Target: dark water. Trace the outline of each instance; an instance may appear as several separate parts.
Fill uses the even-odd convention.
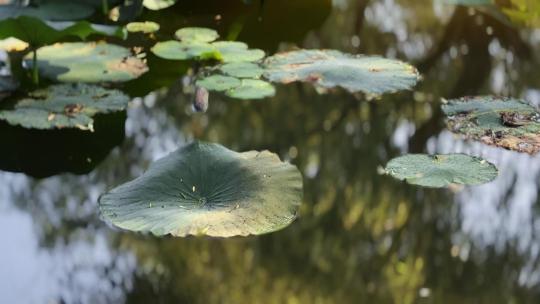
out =
[[[373,101],[341,91],[320,95],[311,86],[298,84],[279,87],[275,98],[259,101],[244,102],[211,95],[207,114],[192,114],[190,96],[184,93],[180,77],[187,67],[185,63],[171,63],[150,57],[151,72],[126,85],[126,91],[135,97],[126,115],[118,115],[96,126],[94,137],[78,140],[60,135],[20,134],[1,125],[0,164],[4,170],[23,171],[35,176],[58,175],[37,179],[21,173],[0,172],[0,303],[443,303],[540,303],[540,216],[539,212],[540,156],[533,157],[464,141],[444,130],[439,105],[440,98],[477,94],[500,94],[525,98],[540,105],[540,30],[512,28],[481,12],[439,5],[427,0],[272,0],[264,2],[216,1],[182,1],[172,9],[144,14],[141,19],[160,21],[165,34],[185,25],[210,26],[223,34],[271,52],[292,47],[331,48],[353,53],[375,54],[404,60],[417,65],[425,77],[415,91],[389,95]],[[142,174],[151,162],[195,139],[216,142],[238,151],[270,149],[299,167],[304,176],[304,200],[298,220],[284,230],[264,236],[226,239],[198,238],[159,238],[118,231],[99,220],[96,200],[103,191]],[[483,157],[497,165],[502,173],[494,182],[482,186],[448,190],[427,190],[404,184],[378,173],[389,159],[406,152],[465,152]],[[21,144],[23,136],[31,136],[31,144]],[[69,169],[81,174],[56,174]],[[152,92],[158,85],[166,88]]]

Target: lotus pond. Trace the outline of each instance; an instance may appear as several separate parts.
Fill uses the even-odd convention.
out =
[[[11,1],[0,1],[0,229],[0,303],[492,303],[540,303],[540,3],[535,0],[130,0],[39,0]]]

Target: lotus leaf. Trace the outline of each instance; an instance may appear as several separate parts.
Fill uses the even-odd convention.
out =
[[[154,54],[159,57],[166,59],[174,60],[207,59],[214,59],[220,56],[215,47],[210,44],[203,42],[182,42],[176,41],[170,40],[172,41],[159,42],[151,49]]]
[[[256,151],[237,153],[217,144],[197,142],[182,148],[155,162],[141,177],[120,186],[101,196],[99,203],[102,216],[116,226],[127,230],[152,233],[159,236],[170,234],[174,236],[201,235],[220,237],[255,235],[272,232],[286,227],[295,219],[297,210],[302,201],[302,176],[295,166],[280,161],[278,156],[267,151],[260,152]]]
[[[426,187],[439,188],[446,187],[452,184],[473,185],[483,184],[494,180],[498,175],[498,170],[494,165],[480,158],[462,154],[433,155],[419,154],[409,154],[392,159],[386,166],[386,173],[400,180],[404,180],[410,184]]]
[[[258,64],[247,62],[237,62],[235,63],[231,63],[225,64],[220,67],[220,70],[224,73],[230,76],[240,78],[258,78],[262,75],[264,71]]]
[[[328,88],[339,86],[344,88],[351,92],[362,92],[370,94],[379,94],[412,88],[420,79],[418,71],[411,65],[395,60],[371,56],[351,55],[332,50],[299,50],[289,52],[279,53],[268,58],[264,62],[265,70],[264,77],[273,82],[288,83],[299,81],[310,82],[319,87]]]
[[[175,36],[180,40],[186,42],[211,42],[215,40],[219,37],[219,34],[214,30],[206,28],[194,27],[188,27],[179,29],[175,32]]]
[[[144,21],[146,22],[133,22],[129,23],[126,25],[126,29],[130,32],[134,32],[151,33],[158,31],[160,29],[160,25],[157,23],[149,21]]]
[[[90,43],[60,43],[40,48],[37,50],[38,66],[40,73],[48,78],[63,82],[87,82],[91,83],[102,82],[118,82],[127,81],[138,77],[147,71],[147,66],[142,60],[132,55],[129,49],[120,46],[104,43],[88,42]]]
[[[448,116],[447,125],[450,130],[456,133],[462,134],[469,138],[480,141],[486,144],[501,147],[512,150],[532,154],[537,154],[540,150],[540,115],[537,110],[526,102],[518,99],[510,98],[487,96],[479,96],[477,97],[466,97],[458,99],[448,100],[442,107],[444,113]]]
[[[125,110],[129,100],[121,91],[105,89],[98,86],[82,84],[63,84],[53,86],[32,92],[27,97],[20,100],[10,109],[0,111],[0,120],[3,120],[12,125],[35,129],[51,129],[74,128],[93,131],[93,116],[102,113],[108,113]]]
[[[167,8],[173,5],[178,1],[176,0],[144,0],[143,3],[144,7],[151,10],[159,10]]]
[[[240,86],[230,89],[226,93],[226,95],[233,98],[242,99],[258,99],[275,96],[275,89],[273,85],[265,81],[260,80],[248,79],[243,79]]]

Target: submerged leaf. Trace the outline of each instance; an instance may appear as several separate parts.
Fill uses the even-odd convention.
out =
[[[416,85],[420,78],[418,71],[411,65],[395,60],[378,57],[351,55],[332,50],[299,50],[283,53],[279,53],[268,58],[264,61],[265,71],[264,76],[272,82],[290,83],[297,81],[310,82],[319,87],[328,88],[339,86],[344,88],[351,92],[362,92],[372,94],[380,94],[409,89]]]
[[[151,33],[158,31],[160,29],[160,25],[157,23],[149,21],[144,21],[146,22],[133,22],[129,23],[126,25],[126,29],[130,32],[134,32]]]
[[[108,113],[125,110],[129,100],[128,97],[119,91],[106,89],[98,86],[82,84],[64,84],[62,85],[56,85],[43,89],[31,92],[28,97],[22,99],[17,102],[12,109],[0,111],[0,119],[5,121],[12,125],[18,125],[25,128],[42,129],[50,129],[77,128],[83,130],[93,130],[93,116],[102,113]]]
[[[480,141],[486,144],[501,147],[520,152],[525,152],[531,154],[537,154],[540,150],[540,113],[533,107],[526,102],[518,99],[510,98],[487,96],[481,96],[477,97],[468,97],[457,99],[449,100],[441,107],[447,116],[447,125],[450,130],[456,133],[462,134],[469,138]]]
[[[104,43],[98,43],[92,42],[88,43],[59,43],[37,49],[38,67],[41,74],[48,78],[63,82],[122,82],[137,78],[148,70],[146,64],[140,59],[132,55],[129,49],[120,46]],[[27,57],[28,61],[30,65],[30,57]]]
[[[150,232],[158,236],[170,234],[175,236],[202,235],[221,237],[269,233],[286,227],[295,219],[297,210],[302,201],[302,176],[295,166],[280,161],[278,156],[267,151],[260,152],[254,151],[238,153],[217,144],[203,143],[194,143],[176,151],[152,164],[146,173],[134,180],[118,187],[103,195],[99,201],[102,216],[116,226],[129,230],[143,232]]]
[[[385,172],[397,179],[406,181],[407,183],[426,187],[440,188],[446,187],[452,184],[473,185],[483,184],[494,180],[498,175],[498,170],[494,165],[480,158],[462,154],[433,155],[419,154],[409,154],[392,159],[387,165]]]
[[[179,29],[175,32],[175,36],[180,40],[184,42],[211,42],[217,39],[219,35],[215,30],[206,28],[196,27],[187,27]]]

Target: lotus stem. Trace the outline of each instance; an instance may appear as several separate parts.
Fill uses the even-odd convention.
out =
[[[109,9],[108,0],[102,0],[102,10],[104,15],[107,15],[109,11]]]
[[[39,85],[39,72],[37,58],[37,51],[35,48],[33,51],[32,70],[32,80],[35,86]]]

